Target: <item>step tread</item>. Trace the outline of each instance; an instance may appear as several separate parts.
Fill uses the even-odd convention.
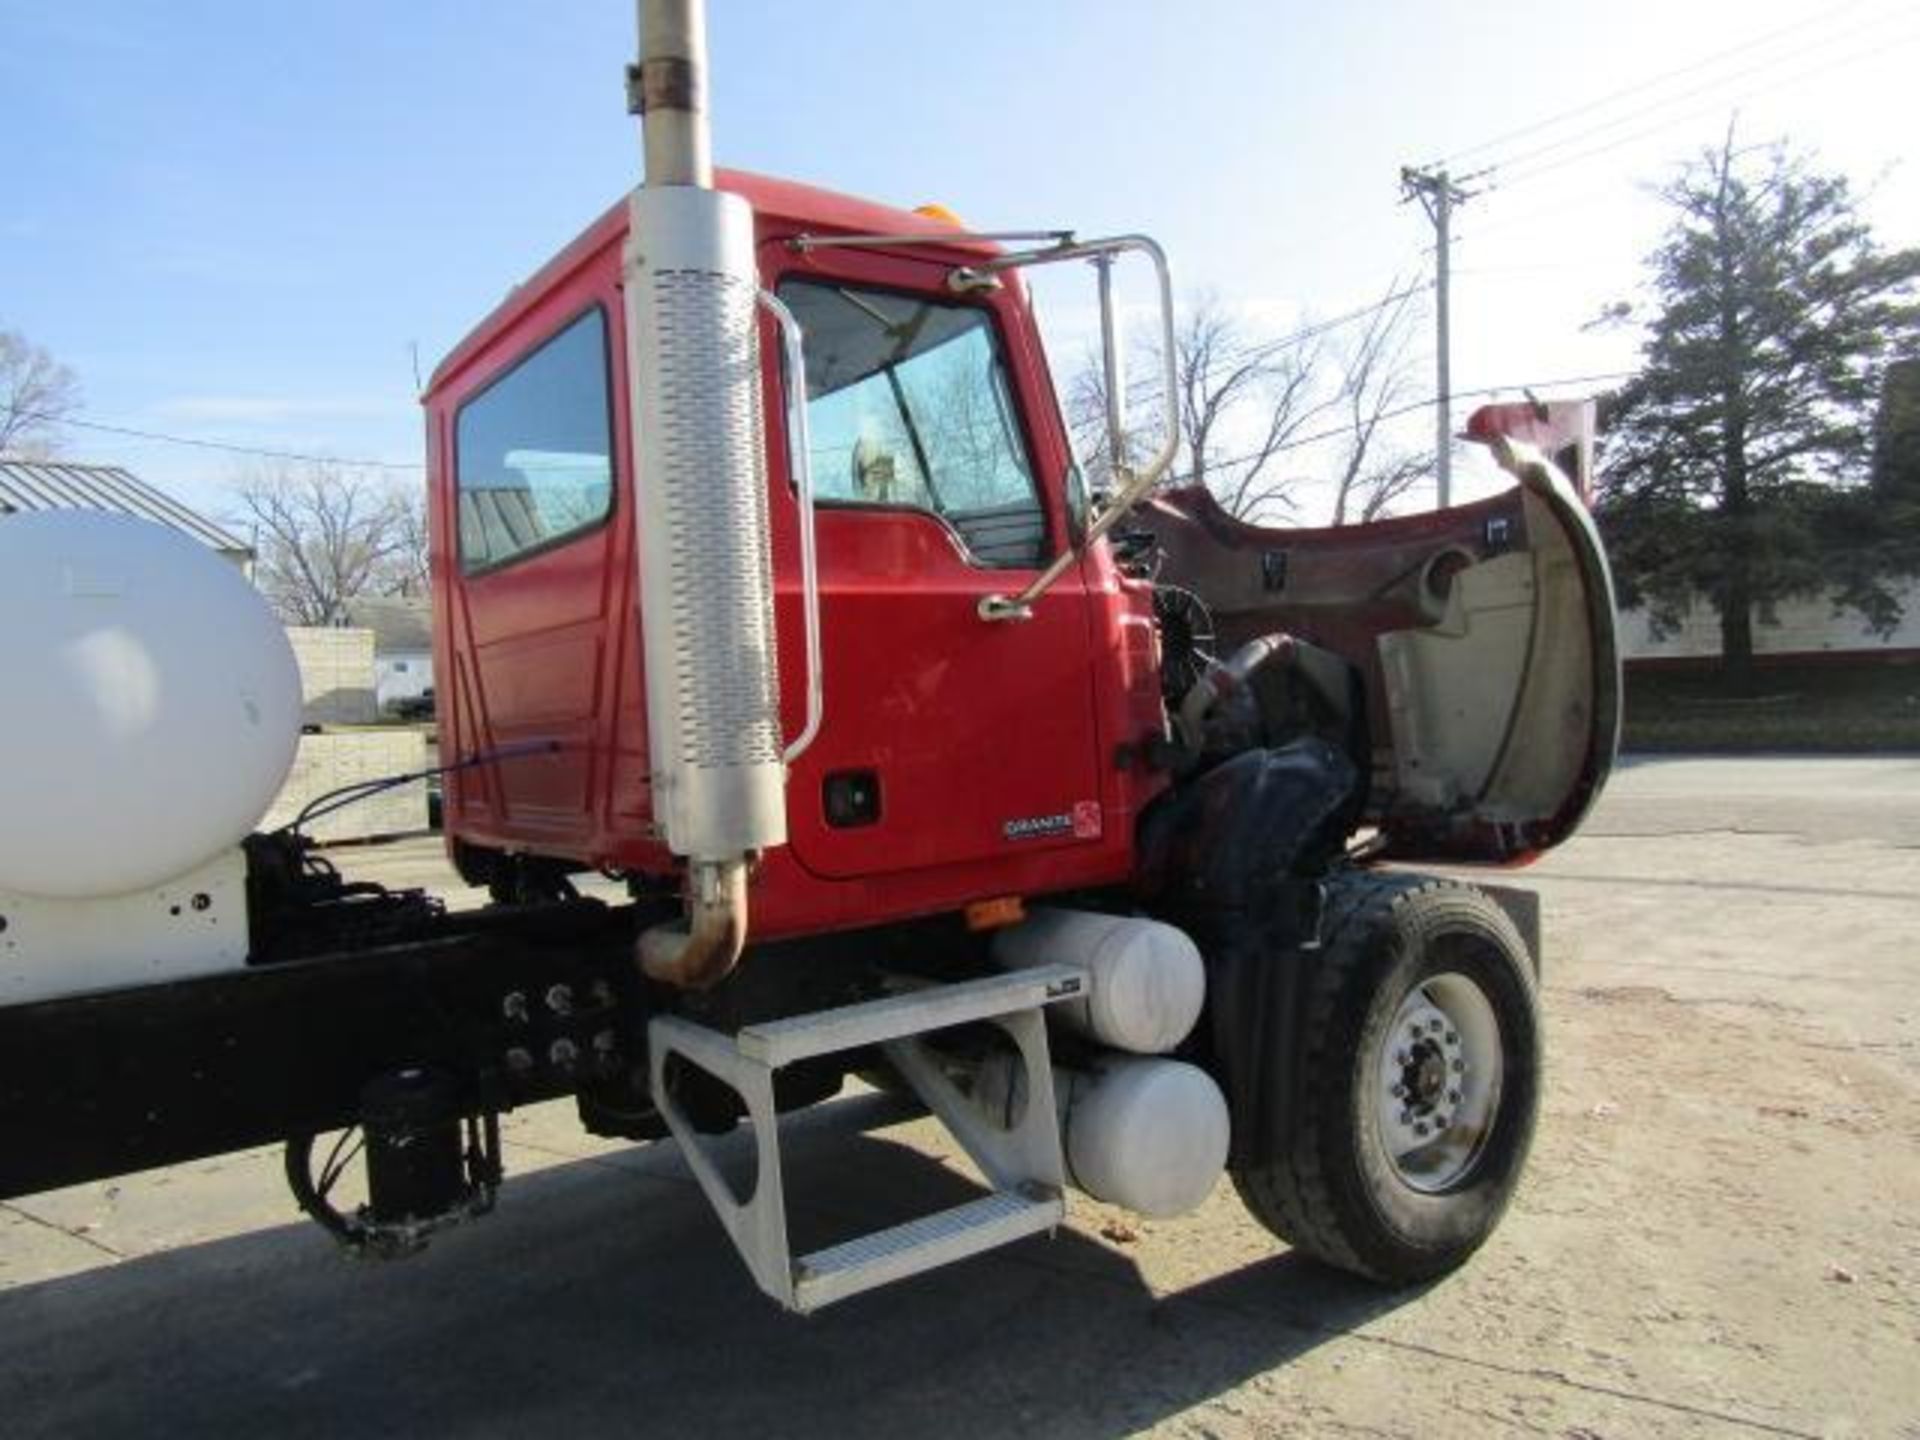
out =
[[[795,1267],[795,1293],[801,1309],[811,1308],[1055,1228],[1064,1219],[1064,1201],[1055,1193],[1027,1194],[1009,1191],[996,1193],[802,1256]]]
[[[739,1031],[735,1042],[740,1054],[775,1068],[801,1060],[1030,1009],[1085,993],[1086,974],[1075,966],[1056,964],[950,984],[935,985],[893,996],[745,1027]]]

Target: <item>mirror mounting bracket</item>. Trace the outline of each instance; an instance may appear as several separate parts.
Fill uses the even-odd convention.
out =
[[[786,243],[799,254],[823,248],[885,248],[899,246],[950,246],[1014,241],[1043,242],[1034,248],[986,256],[974,263],[954,267],[947,276],[947,288],[960,294],[999,288],[999,272],[1075,259],[1089,260],[1100,269],[1103,351],[1108,397],[1109,448],[1116,487],[1109,502],[1094,516],[1077,545],[1070,545],[1016,595],[988,595],[976,607],[981,620],[993,622],[1031,619],[1035,600],[1160,482],[1175,460],[1181,439],[1179,405],[1170,402],[1178,393],[1172,281],[1164,250],[1148,236],[1133,234],[1080,242],[1070,230],[979,232],[935,230],[908,234],[797,235]],[[1112,263],[1125,251],[1145,255],[1154,267],[1160,303],[1160,347],[1167,404],[1165,434],[1153,458],[1137,469],[1131,464],[1125,424],[1125,384],[1111,279]]]
[[[1142,234],[1079,242],[1066,237],[1042,248],[1008,254],[956,270],[949,278],[950,285],[1014,268],[1086,258],[1099,268],[1103,347],[1111,464],[1115,488],[1111,499],[1090,522],[1079,544],[1062,552],[1016,596],[990,595],[977,605],[981,620],[996,621],[1031,618],[1033,604],[1057,579],[1159,483],[1177,456],[1181,436],[1177,378],[1172,283],[1165,255],[1157,243]],[[1167,398],[1165,434],[1152,458],[1137,468],[1131,463],[1126,431],[1124,371],[1111,280],[1111,264],[1122,252],[1145,254],[1155,269],[1160,301],[1162,380]]]

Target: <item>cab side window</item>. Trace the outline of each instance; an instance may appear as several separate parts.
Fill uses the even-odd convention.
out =
[[[605,313],[596,306],[557,333],[461,407],[456,423],[456,469],[461,567],[468,574],[497,567],[597,526],[607,517],[612,505],[612,453]]]
[[[822,505],[912,508],[938,515],[955,531],[976,565],[1031,569],[1047,557],[1046,527],[993,322],[983,309],[891,291],[808,280],[789,280],[778,291],[803,327],[812,469],[817,500]]]

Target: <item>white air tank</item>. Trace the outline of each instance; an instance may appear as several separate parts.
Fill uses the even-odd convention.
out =
[[[0,517],[0,890],[63,899],[115,896],[157,885],[201,866],[249,832],[269,807],[291,767],[300,729],[302,690],[288,638],[257,591],[232,567],[197,542],[171,529],[132,517],[88,512],[52,512]]]
[[[1168,1217],[1188,1213],[1207,1199],[1224,1171],[1231,1137],[1227,1103],[1214,1079],[1194,1065],[1161,1058],[1115,1056],[1084,1072],[1056,1071],[1066,1164],[1072,1183],[1089,1194],[1149,1217]]]
[[[1230,1142],[1230,1118],[1226,1099],[1210,1075],[1193,1065],[1171,1059],[1109,1053],[1072,1068],[1054,1067],[1053,1082],[1068,1181],[1091,1197],[1160,1219],[1186,1213],[1202,1204],[1224,1173]],[[974,1101],[996,1120],[1025,1103],[1025,1073],[1017,1057],[1001,1052],[986,1059],[972,1080]]]
[[[1170,1052],[1190,1033],[1204,1005],[1206,982],[1204,962],[1194,942],[1178,928],[1147,918],[1039,907],[1022,923],[995,933],[991,949],[997,964],[1012,970],[1066,962],[1084,969],[1090,978],[1086,998],[1058,1004],[1050,1011],[1080,1033],[1138,1055]]]

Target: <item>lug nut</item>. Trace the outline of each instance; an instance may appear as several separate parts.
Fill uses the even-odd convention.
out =
[[[505,1060],[508,1068],[517,1074],[524,1074],[533,1069],[534,1061],[532,1054],[525,1048],[516,1046],[508,1049],[505,1053]]]
[[[573,1009],[573,995],[570,987],[563,983],[556,983],[546,993],[545,999],[549,1010],[558,1015],[569,1015]]]
[[[1403,1098],[1406,1093],[1405,1085],[1396,1083],[1391,1088],[1390,1094],[1396,1098]]]
[[[1457,1090],[1451,1090],[1448,1095],[1448,1099],[1450,1104],[1458,1105],[1461,1101],[1461,1092]]]
[[[1452,1070],[1456,1073],[1464,1073],[1465,1068],[1464,1061],[1459,1059],[1452,1060]]]
[[[1417,1136],[1425,1137],[1429,1132],[1429,1128],[1426,1122],[1423,1121],[1416,1124],[1414,1128]]]
[[[578,1060],[579,1054],[578,1046],[570,1039],[563,1037],[555,1040],[549,1048],[548,1057],[551,1063],[557,1068],[564,1070],[572,1068]]]
[[[506,993],[502,1001],[502,1013],[509,1021],[524,1022],[528,1019],[528,1008],[526,995],[518,990]]]

